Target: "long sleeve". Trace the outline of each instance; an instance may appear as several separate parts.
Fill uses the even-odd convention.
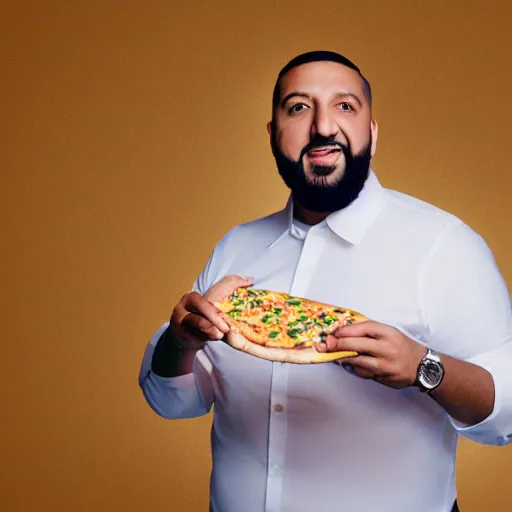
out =
[[[139,375],[139,383],[146,401],[155,412],[166,419],[181,419],[197,417],[208,413],[214,401],[214,396],[211,381],[211,365],[206,354],[201,350],[196,355],[193,366],[193,372],[189,374],[170,378],[162,377],[151,371],[151,362],[155,345],[169,323],[165,323],[155,333],[146,347]]]
[[[512,441],[512,313],[509,293],[491,252],[483,239],[462,223],[457,222],[449,226],[439,237],[437,243],[427,257],[419,289],[425,315],[424,321],[428,328],[432,345],[441,352],[446,347],[450,347],[448,355],[470,362],[487,370],[493,378],[495,390],[495,401],[492,413],[479,424],[467,426],[450,417],[450,421],[460,434],[476,442],[493,445],[503,445]]]
[[[146,347],[139,374],[139,385],[148,404],[157,414],[168,419],[182,419],[196,417],[207,414],[210,410],[214,401],[214,394],[211,375],[212,367],[207,355],[203,350],[198,351],[194,359],[192,373],[176,377],[163,377],[156,374],[151,370],[151,364],[155,347],[158,341],[169,325],[168,321],[154,333]],[[208,278],[215,250],[210,256],[206,265],[194,283],[192,289],[202,294],[206,292],[210,285]]]

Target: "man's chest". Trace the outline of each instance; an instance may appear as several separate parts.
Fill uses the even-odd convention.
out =
[[[375,254],[375,249],[352,245],[324,237],[309,236],[304,240],[289,238],[267,248],[243,252],[240,257],[231,259],[229,263],[217,265],[217,273],[212,278],[216,281],[226,275],[237,274],[254,277],[254,287],[281,292],[355,310],[372,319],[398,328],[419,341],[426,342],[427,330],[423,324],[421,306],[418,302],[420,263],[413,253],[404,253],[400,257],[383,247],[379,247],[380,254]]]

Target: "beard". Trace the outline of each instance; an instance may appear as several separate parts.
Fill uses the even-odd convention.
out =
[[[272,136],[272,150],[279,173],[287,186],[291,191],[294,201],[309,211],[321,213],[333,212],[347,207],[358,197],[369,175],[371,155],[371,132],[368,145],[358,154],[353,155],[349,146],[322,136],[314,136],[308,145],[302,150],[298,161],[291,160],[283,154],[277,145],[274,128]],[[312,149],[328,145],[335,146],[342,151],[345,159],[345,168],[341,177],[336,181],[329,183],[326,178],[336,167],[312,166],[312,172],[316,178],[316,183],[312,183],[308,178],[305,172],[303,162],[306,153]]]

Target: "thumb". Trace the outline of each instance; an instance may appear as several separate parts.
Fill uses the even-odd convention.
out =
[[[251,286],[254,282],[253,277],[244,277],[237,275],[229,275],[224,277],[212,286],[203,297],[211,302],[216,303],[230,296],[237,288]]]

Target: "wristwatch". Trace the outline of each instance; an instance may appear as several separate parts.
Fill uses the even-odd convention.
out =
[[[428,347],[424,356],[418,365],[417,374],[415,385],[420,389],[420,391],[428,394],[437,388],[442,382],[445,372],[444,367],[438,354],[433,350]]]

